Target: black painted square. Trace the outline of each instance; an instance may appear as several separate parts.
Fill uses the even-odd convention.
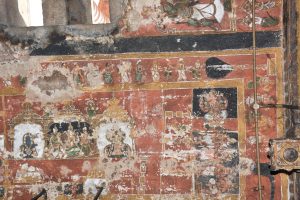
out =
[[[225,96],[228,101],[228,105],[226,110],[228,114],[227,118],[237,118],[237,88],[214,88],[206,89],[208,88],[202,89],[204,88],[200,88],[198,89],[194,89],[193,92],[193,103],[192,101],[193,107],[192,112],[194,116],[199,117],[204,117],[204,116],[206,113],[200,110],[199,105],[199,96],[204,93],[206,92],[207,93],[213,89],[221,93]]]

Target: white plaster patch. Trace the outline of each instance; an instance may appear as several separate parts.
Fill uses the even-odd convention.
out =
[[[3,154],[5,150],[4,143],[4,135],[0,135],[0,155],[2,155]]]
[[[73,75],[70,71],[70,70],[61,66],[61,64],[53,63],[54,64],[49,64],[49,65],[46,70],[42,70],[39,68],[31,72],[29,76],[28,77],[28,82],[26,86],[26,97],[27,101],[31,102],[32,101],[38,101],[42,103],[43,104],[45,104],[49,102],[59,102],[69,100],[71,100],[81,95],[81,91],[77,89],[75,83],[73,79]],[[47,76],[48,77],[52,76],[54,71],[57,71],[67,78],[67,85],[63,88],[44,91],[37,85],[35,81],[39,80],[39,78]],[[52,88],[56,88],[54,87],[52,86]],[[48,85],[51,86],[51,84]]]
[[[157,131],[153,123],[152,124],[148,124],[145,129],[146,129],[146,132],[151,135],[155,135]]]
[[[13,149],[14,153],[14,157],[19,159],[23,158],[22,155],[21,149],[20,148],[23,143],[23,137],[26,133],[30,133],[32,135],[33,139],[33,141],[37,146],[35,147],[37,155],[34,157],[38,158],[42,158],[44,150],[45,143],[41,125],[35,124],[31,124],[28,123],[24,124],[19,124],[14,127],[14,147]]]
[[[92,168],[91,162],[89,161],[84,161],[82,165],[82,170],[81,171],[83,172],[90,171]]]
[[[127,192],[131,189],[127,187],[128,186],[122,185],[117,185],[118,190],[121,192]]]
[[[207,148],[203,148],[200,152],[199,150],[199,155],[198,153],[199,158],[201,161],[205,160],[209,160],[214,158],[214,156],[215,150],[213,149]]]
[[[106,133],[110,130],[115,126],[119,127],[126,135],[124,142],[124,143],[128,144],[133,150],[133,140],[130,138],[131,128],[129,123],[119,122],[115,122],[117,123],[112,123],[102,124],[96,128],[96,132],[98,136],[97,142],[97,146],[99,150],[100,155],[102,155],[105,147],[110,144],[106,137]]]
[[[121,64],[117,65],[118,71],[119,69],[119,73],[121,76],[121,81],[122,83],[126,83],[130,82],[131,79],[130,75],[130,71],[132,67],[132,63],[128,61],[123,61]]]
[[[200,3],[193,6],[193,15],[190,17],[197,20],[200,20],[204,18],[208,18],[212,16],[214,16],[216,20],[220,23],[221,22],[223,18],[225,13],[223,4],[222,3],[220,0],[214,0],[213,4],[200,4]]]
[[[104,179],[93,179],[89,178],[85,181],[84,186],[84,194],[87,195],[96,195],[98,190],[97,187],[99,187],[107,185],[106,184],[106,180]],[[104,187],[104,189],[101,194],[106,195],[104,194],[108,194],[107,193],[106,187]]]
[[[17,170],[15,178],[15,181],[20,182],[26,182],[29,177],[32,180],[38,181],[42,181],[44,176],[44,171],[39,168],[32,166],[28,165],[28,163],[26,163],[19,166],[21,167]]]
[[[68,177],[69,174],[72,173],[72,170],[70,169],[66,166],[61,166],[60,169],[60,174],[64,177]]]
[[[131,8],[127,16],[127,23],[129,27],[130,31],[134,31],[138,30],[138,28],[142,26],[146,26],[153,23],[158,24],[163,23],[161,24],[166,24],[170,22],[170,19],[167,17],[163,17],[162,18],[163,14],[160,8],[161,3],[160,0],[145,1],[137,0],[132,0],[131,3]],[[142,15],[143,12],[143,17]]]
[[[173,158],[179,161],[183,161],[187,159],[189,155],[192,155],[196,152],[192,150],[182,150],[177,152],[175,151],[169,150],[165,150],[163,154],[163,157]]]
[[[13,63],[15,64],[8,63],[1,65],[1,70],[0,77],[6,80],[10,80],[12,76],[13,77],[16,76],[21,75],[24,77],[28,76],[33,69],[40,67],[39,60],[43,59],[41,58],[43,57],[37,58],[30,57],[30,58],[26,64],[22,63]]]
[[[98,67],[97,67],[92,63],[88,63],[87,68],[87,80],[90,87],[94,87],[104,85],[103,76],[102,77],[99,71]]]
[[[33,194],[37,194],[43,189],[41,188],[46,188],[47,192],[47,198],[52,200],[56,199],[59,195],[59,190],[58,192],[57,188],[62,185],[60,183],[52,182],[46,182],[42,184],[39,184],[31,185],[29,191]]]
[[[72,181],[76,182],[80,180],[80,176],[77,174],[72,176],[71,177]]]
[[[239,165],[240,171],[239,169],[240,175],[246,176],[251,175],[251,174],[253,171],[255,167],[255,162],[251,159],[243,157],[240,157]]]

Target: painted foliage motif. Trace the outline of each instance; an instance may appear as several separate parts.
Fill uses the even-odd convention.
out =
[[[125,35],[157,35],[174,34],[192,32],[197,32],[201,33],[208,32],[212,33],[221,32],[238,32],[251,31],[252,15],[252,0],[158,0],[151,2],[134,0],[130,2],[130,6],[124,19],[122,30]],[[257,14],[256,19],[255,19],[258,30],[279,30],[281,18],[281,1],[271,0],[267,0],[265,1],[255,1],[255,7]]]
[[[100,186],[105,183],[105,190],[103,198],[112,199],[122,198],[135,199],[153,197],[159,199],[234,199],[242,198],[255,199],[257,193],[247,189],[256,187],[255,155],[253,150],[255,146],[252,108],[253,98],[252,63],[252,51],[234,51],[213,53],[182,53],[127,55],[118,55],[99,57],[89,61],[75,56],[71,59],[51,61],[42,63],[43,69],[49,68],[49,73],[38,72],[32,77],[28,74],[26,87],[43,88],[32,97],[29,93],[25,98],[22,94],[6,96],[4,100],[7,118],[9,122],[9,142],[5,143],[7,149],[13,152],[13,157],[9,157],[7,167],[4,172],[13,176],[4,181],[10,181],[14,191],[4,193],[19,199],[31,197],[32,193],[38,193],[37,187],[30,184],[34,182],[51,188],[51,199],[61,199],[64,195],[76,199],[93,198]],[[258,98],[261,103],[281,102],[280,93],[281,76],[280,52],[275,49],[258,50],[257,59],[257,66],[259,73],[258,84]],[[280,130],[280,112],[270,109],[261,112],[259,126],[262,149],[268,149],[268,138],[277,137],[277,129]],[[264,198],[279,200],[280,179],[263,172]],[[267,166],[268,159],[263,151],[261,166]],[[59,74],[59,78],[54,80],[52,73]],[[68,84],[65,88],[52,83]],[[23,102],[28,101],[34,102],[30,106]],[[47,85],[47,80],[51,83],[52,88]],[[74,93],[67,95],[71,88]],[[41,98],[44,102],[35,102]]]

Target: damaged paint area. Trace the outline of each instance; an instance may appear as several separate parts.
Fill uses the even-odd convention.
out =
[[[72,76],[73,75],[69,69],[59,64],[55,63],[49,66],[48,66],[42,70],[38,69],[28,76],[25,91],[31,95],[26,95],[28,101],[35,101],[40,98],[44,104],[50,101],[55,101],[57,102],[75,97],[81,93],[75,86],[76,83]]]
[[[252,63],[252,53],[248,50],[233,52],[232,50],[213,53],[203,52],[179,54],[174,53],[162,54],[128,54],[96,56],[91,59],[76,56],[44,60],[39,67],[32,67],[22,79],[27,80],[23,85],[19,83],[21,74],[16,74],[8,79],[13,84],[1,86],[0,127],[3,160],[0,167],[0,199],[29,199],[46,188],[49,199],[92,199],[102,187],[101,199],[233,199],[251,198],[248,188],[255,187],[257,175],[254,161],[253,118],[251,104],[253,100]],[[276,75],[281,69],[280,64],[281,50],[275,49],[259,50],[257,56],[260,75],[258,81],[259,99],[262,103],[279,102],[281,93],[281,78]],[[259,127],[262,137],[261,144],[267,148],[269,137],[276,137],[276,132],[282,122],[277,111],[269,110],[260,116],[262,119]],[[266,199],[272,192],[276,196],[280,188],[280,179],[263,173]],[[261,159],[267,161],[267,157]]]
[[[202,1],[198,0],[192,1],[160,0],[156,0],[151,2],[138,0],[129,1],[129,7],[123,20],[122,33],[125,35],[135,36],[136,35],[166,35],[182,33],[194,33],[196,32],[201,34],[205,33],[224,32],[237,32],[250,31],[252,26],[251,11],[252,2],[248,0],[239,0],[235,1],[229,0],[216,0],[210,1],[206,0]],[[256,2],[256,9],[257,13],[256,20],[257,29],[262,30],[278,30],[280,27],[280,23],[281,19],[278,17],[281,12],[280,1],[271,0],[264,2]]]

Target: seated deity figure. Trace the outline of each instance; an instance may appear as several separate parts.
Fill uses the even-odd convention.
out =
[[[106,133],[106,137],[109,142],[112,142],[104,148],[104,152],[105,156],[112,158],[118,158],[129,157],[131,152],[131,147],[127,144],[124,141],[126,137],[126,133],[116,126],[113,127],[113,128]]]
[[[82,132],[80,136],[80,145],[81,151],[84,156],[87,156],[91,154],[93,150],[92,147],[91,148],[93,141],[92,143],[92,138],[87,131],[87,127],[84,127]]]
[[[199,102],[199,106],[201,111],[205,113],[204,117],[205,121],[205,125],[207,125],[212,128],[221,127],[227,117],[228,113],[227,112],[228,101],[226,97],[222,93],[215,90],[211,90],[208,92],[206,92],[200,95]]]
[[[61,158],[65,155],[64,146],[61,136],[61,133],[59,133],[57,128],[56,126],[52,129],[52,133],[51,136],[49,140],[49,144],[50,150],[49,148],[50,154],[50,155],[54,157],[55,158]]]
[[[33,135],[30,133],[26,133],[23,137],[23,142],[21,146],[20,147],[20,153],[21,157],[26,158],[33,158],[37,156],[38,154],[36,148],[37,144],[34,143]]]
[[[68,140],[67,138],[66,152],[68,157],[73,157],[79,155],[80,151],[80,149],[78,145],[79,139],[77,134],[74,130],[72,124],[69,124],[67,132],[66,131],[67,136]]]

